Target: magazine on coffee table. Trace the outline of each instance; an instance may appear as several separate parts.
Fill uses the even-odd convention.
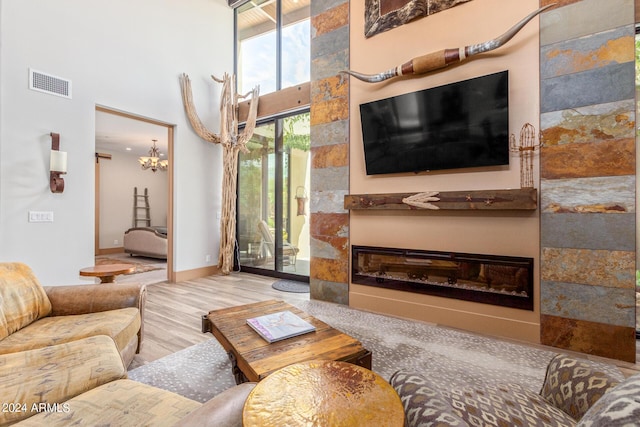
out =
[[[270,343],[315,331],[316,329],[313,325],[296,315],[290,311],[287,310],[275,313],[247,319],[247,324],[251,327],[263,338]]]

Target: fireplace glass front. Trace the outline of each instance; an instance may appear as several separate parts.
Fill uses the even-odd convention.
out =
[[[352,246],[352,283],[357,284],[458,299],[521,309],[533,310],[533,258],[416,250],[359,246]]]

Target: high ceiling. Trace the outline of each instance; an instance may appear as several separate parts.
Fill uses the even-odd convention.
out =
[[[161,152],[166,154],[168,133],[165,127],[125,117],[119,115],[96,111],[96,132],[95,137],[96,151],[105,153],[126,152],[131,152],[137,156],[147,156],[153,139],[157,139],[157,145]],[[275,30],[276,16],[276,0],[252,0],[239,8],[238,29],[242,40]],[[283,26],[288,25],[310,17],[310,0],[282,0]]]
[[[252,0],[238,9],[238,31],[241,40],[253,37],[275,29],[276,21],[276,0]],[[310,17],[310,0],[282,0],[283,27]]]

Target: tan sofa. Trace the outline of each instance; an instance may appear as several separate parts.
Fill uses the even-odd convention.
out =
[[[127,371],[111,337],[100,335],[38,349],[0,355],[0,375],[2,382],[0,389],[0,401],[6,406],[0,413],[0,426],[10,425],[31,426],[170,426],[174,425],[195,426],[241,426],[243,405],[254,384],[248,383],[231,388],[203,404],[162,389],[127,379]]]
[[[166,259],[168,247],[167,234],[160,232],[157,228],[149,227],[137,227],[129,229],[125,232],[123,241],[124,251],[132,255],[138,255],[156,258]]]
[[[164,390],[127,379],[127,367],[142,342],[142,317],[146,293],[145,286],[111,284],[70,286],[46,288],[40,285],[29,267],[20,263],[0,263],[0,403],[4,405],[0,411],[0,426],[17,424],[28,426],[86,426],[193,425],[240,426],[243,404],[253,384],[234,387],[203,404]]]
[[[144,307],[146,296],[146,287],[138,284],[106,284],[46,287],[41,286],[31,269],[23,263],[0,263],[0,354],[12,353],[35,349],[97,335],[106,335],[112,338],[126,366],[130,364],[142,344]]]

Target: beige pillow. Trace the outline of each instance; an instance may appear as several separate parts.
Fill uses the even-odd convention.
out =
[[[51,305],[46,293],[29,267],[22,263],[0,263],[0,339],[3,339],[15,332],[37,320],[48,315],[51,311]]]

